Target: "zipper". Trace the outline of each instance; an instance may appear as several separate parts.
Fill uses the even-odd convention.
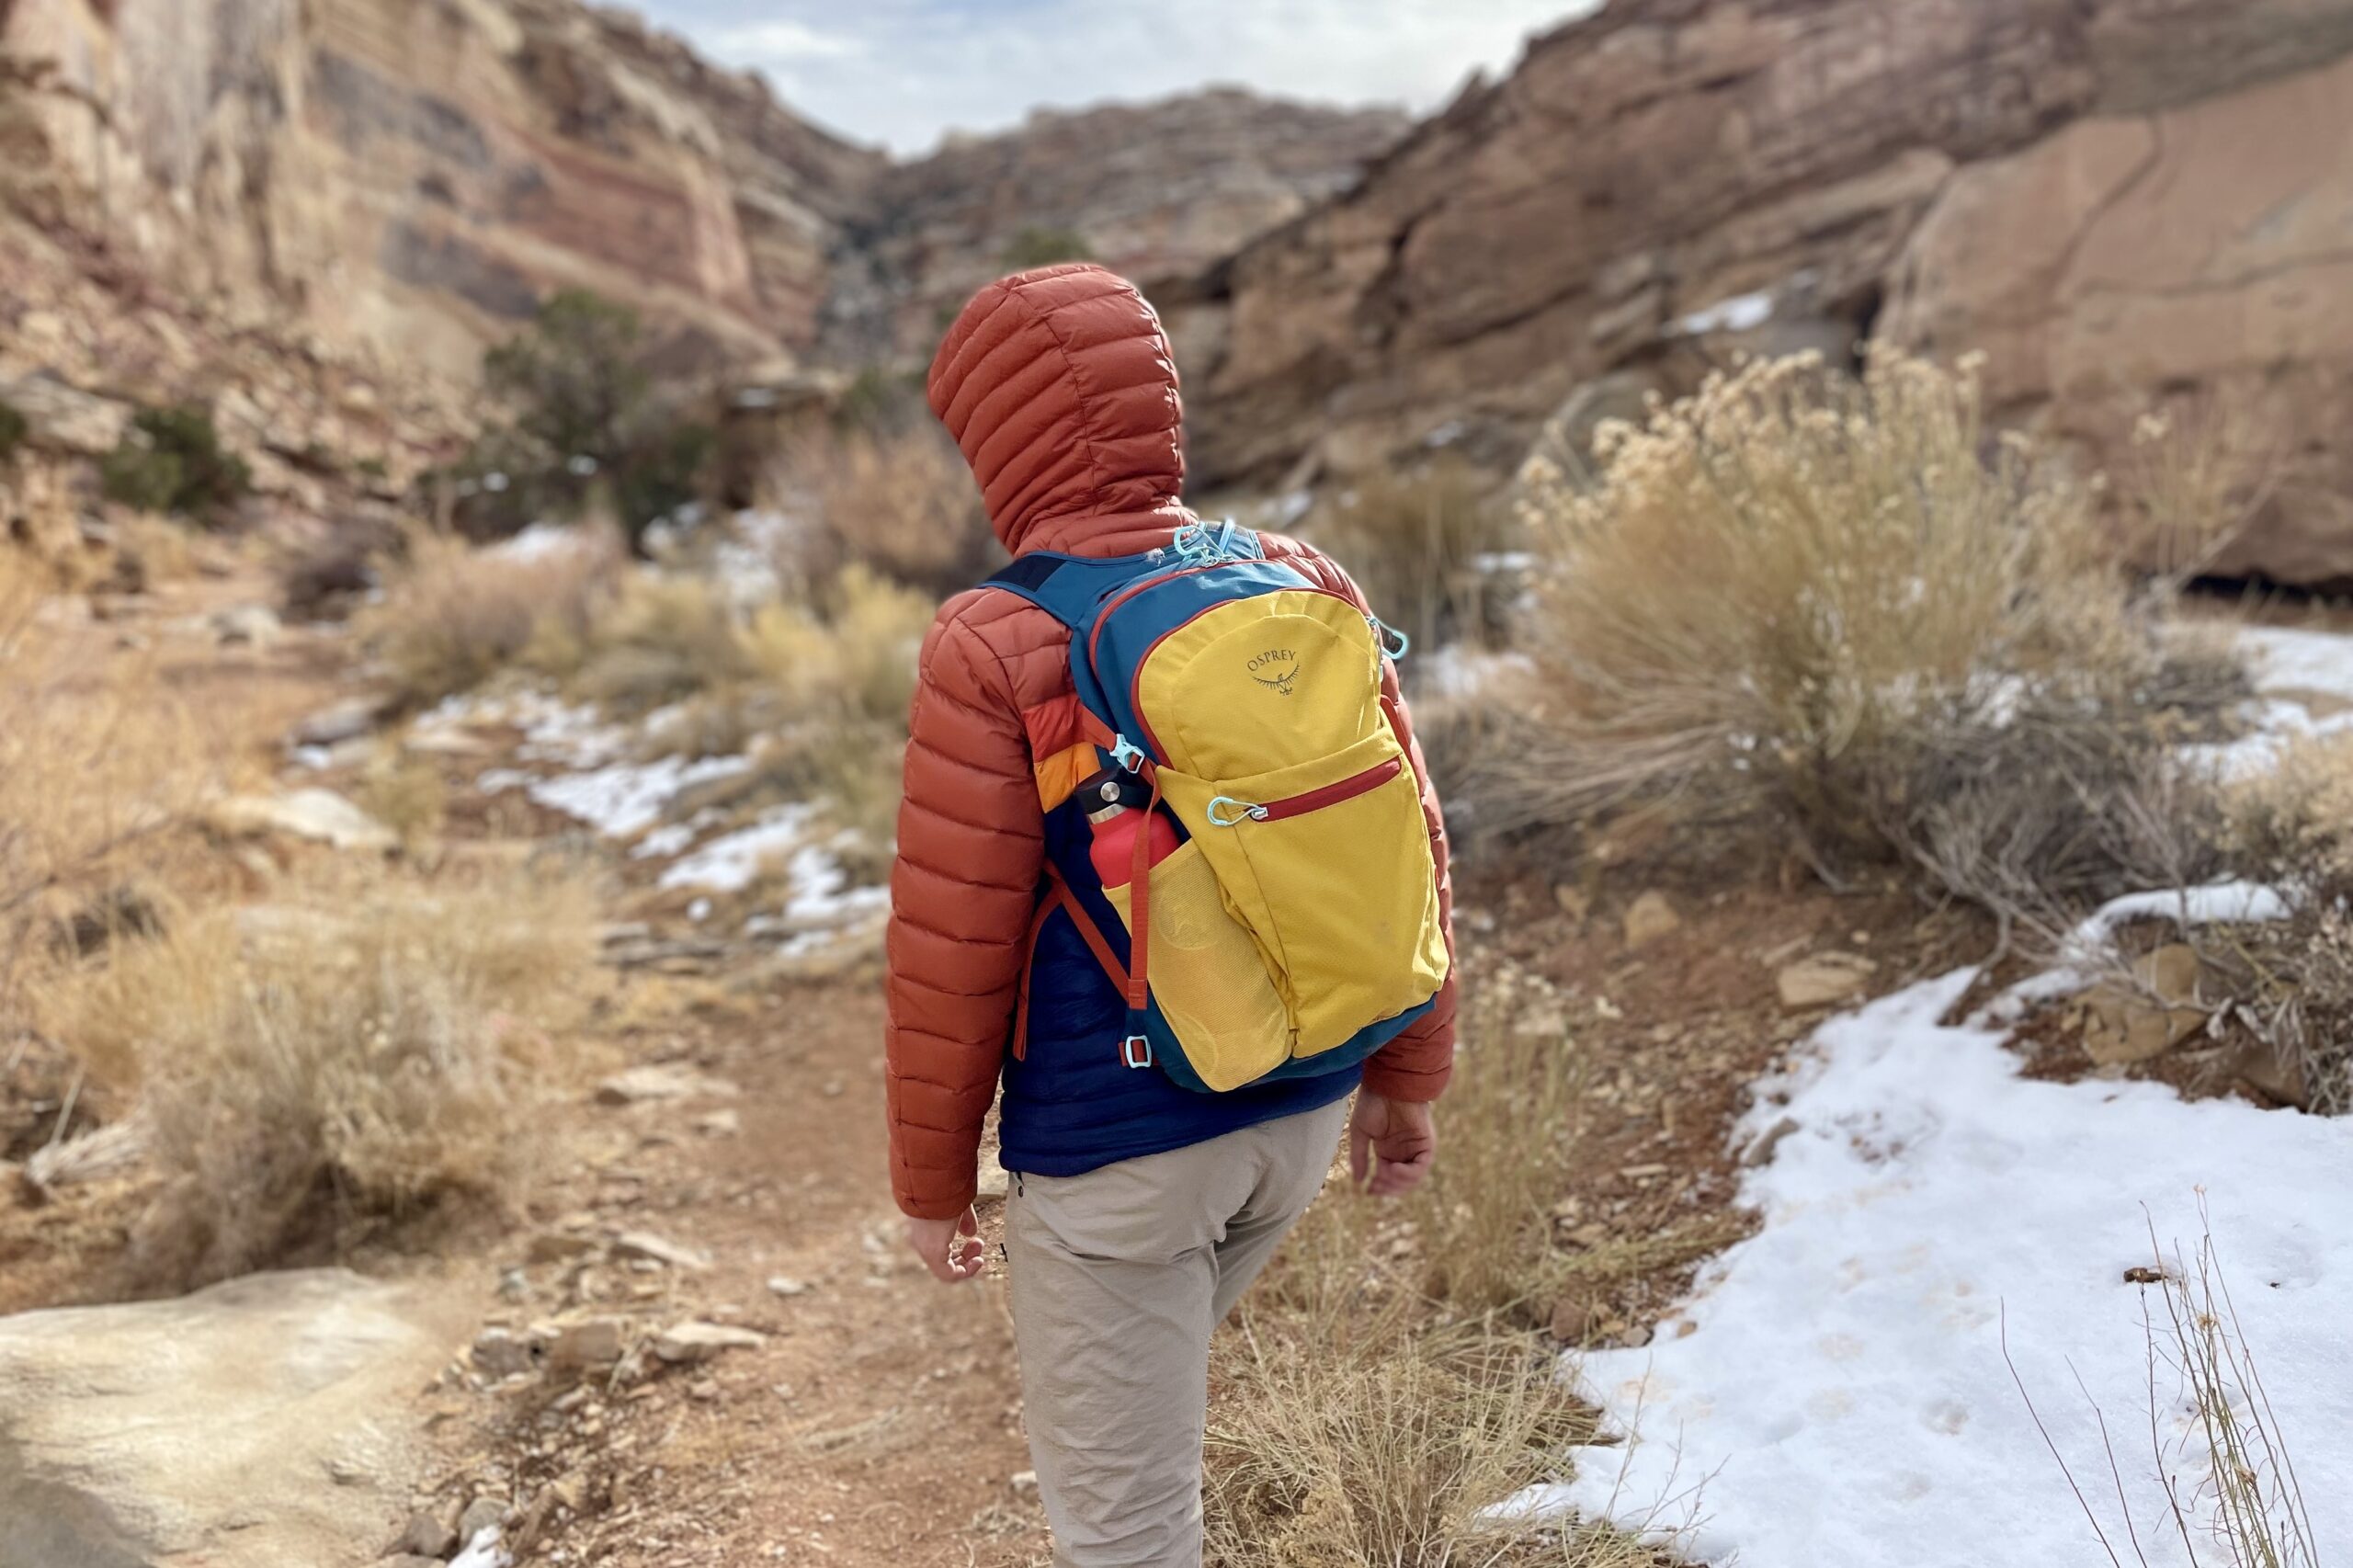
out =
[[[1249,819],[1256,822],[1275,822],[1304,814],[1347,801],[1379,788],[1398,778],[1404,767],[1404,759],[1394,756],[1361,772],[1330,784],[1283,800],[1261,803],[1248,812]]]

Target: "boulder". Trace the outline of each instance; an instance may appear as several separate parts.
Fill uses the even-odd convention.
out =
[[[207,1568],[305,1568],[372,1560],[406,1523],[409,1498],[426,1457],[414,1428],[409,1400],[442,1369],[465,1335],[462,1309],[434,1288],[384,1285],[339,1269],[252,1277],[178,1300],[36,1312],[0,1320],[0,1568],[135,1568],[160,1562],[203,1562]]]
[[[2194,948],[2173,942],[2135,960],[2131,983],[2112,982],[2097,988],[2086,1000],[2084,1043],[2094,1062],[2104,1067],[2150,1061],[2182,1043],[2203,1028],[2209,1012],[2199,1004],[2200,959]]]
[[[1781,1006],[1790,1011],[1801,1011],[1846,1003],[1861,994],[1878,966],[1871,960],[1852,953],[1835,951],[1807,957],[1784,966],[1775,977]]]
[[[50,376],[37,374],[14,380],[0,380],[0,404],[13,409],[27,421],[26,443],[34,447],[82,457],[99,457],[113,451],[121,442],[132,415],[129,404],[85,392]]]

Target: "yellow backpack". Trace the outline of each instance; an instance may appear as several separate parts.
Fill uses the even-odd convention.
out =
[[[1136,834],[1137,876],[1107,889],[1084,857],[1052,856],[1057,879],[1045,908],[1067,908],[1125,995],[1130,1021],[1120,1050],[1131,1066],[1158,1065],[1184,1086],[1211,1092],[1355,1065],[1428,1009],[1449,971],[1429,835],[1415,775],[1383,694],[1383,663],[1405,652],[1379,621],[1285,562],[1265,561],[1255,535],[1229,524],[1188,527],[1169,550],[1105,561],[1040,552],[1021,557],[989,582],[1021,595],[1071,628],[1074,680],[1098,754],[1152,809],[1173,817],[1179,844],[1155,864],[1143,865],[1150,834]],[[1086,912],[1099,898],[1122,927],[1108,933]]]

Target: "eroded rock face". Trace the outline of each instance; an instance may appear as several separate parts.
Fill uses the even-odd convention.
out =
[[[163,1562],[201,1562],[214,1568],[302,1568],[373,1560],[401,1525],[414,1478],[413,1400],[464,1339],[460,1317],[425,1289],[378,1284],[342,1270],[252,1277],[177,1301],[31,1313],[0,1320],[0,1568],[142,1568]]]
[[[616,8],[555,0],[17,0],[0,10],[0,203],[83,248],[82,267],[283,335],[290,326],[454,381],[471,381],[484,345],[508,334],[552,288],[577,286],[639,306],[674,339],[668,359],[680,369],[809,358],[928,359],[945,307],[1013,262],[1024,233],[1075,234],[1092,255],[1144,278],[1198,269],[1348,183],[1406,124],[1392,111],[1339,112],[1221,90],[1141,107],[1042,115],[1010,134],[954,142],[931,157],[901,165],[797,119],[756,75],[722,69]]]
[[[1263,98],[1237,89],[1214,89],[1142,105],[1114,105],[1075,112],[1039,111],[1014,132],[952,139],[930,156],[892,167],[878,181],[869,210],[850,224],[850,253],[837,277],[829,346],[841,358],[929,360],[942,324],[978,286],[1017,264],[1044,259],[1040,242],[1075,239],[1086,255],[1147,286],[1198,272],[1351,185],[1371,160],[1404,136],[1410,121],[1390,109],[1342,110]]]
[[[2005,415],[2050,425],[2106,463],[2153,398],[2253,397],[2298,464],[2238,559],[2295,581],[2353,574],[2353,524],[2327,496],[2353,486],[2353,456],[2321,449],[2353,400],[2353,298],[2344,288],[2353,0],[1620,0],[1535,42],[1510,78],[1466,96],[1417,131],[1352,192],[1247,247],[1174,314],[1189,384],[1196,467],[1207,479],[1273,481],[1304,458],[1343,470],[1368,468],[1438,433],[1505,463],[1577,388],[1617,371],[1675,391],[1736,349],[1844,351],[1874,332],[1946,354],[1983,347]]]
[[[20,206],[30,199],[162,278],[169,290],[256,312],[291,309],[323,332],[469,376],[483,344],[529,314],[546,289],[566,283],[660,305],[659,315],[688,336],[750,358],[811,341],[835,229],[884,162],[790,115],[751,79],[718,70],[619,13],[550,0],[205,0],[121,5],[88,0],[17,0],[0,25],[7,64],[21,82],[7,128]]]

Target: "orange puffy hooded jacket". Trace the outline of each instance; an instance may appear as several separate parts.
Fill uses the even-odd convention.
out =
[[[1086,1158],[1023,1165],[1015,1156],[1016,1085],[1006,1050],[1041,890],[1045,818],[1099,762],[1082,734],[1065,629],[1046,612],[1004,590],[978,587],[948,601],[925,642],[912,710],[888,940],[888,1109],[894,1197],[908,1215],[948,1219],[972,1201],[983,1120],[1006,1072],[1006,1162],[1011,1168],[1063,1171],[1173,1146],[1302,1106],[1249,1096],[1189,1096],[1151,1071],[1156,1102],[1124,1090],[1081,1103],[1078,1121],[1042,1119],[1027,1142],[1052,1138],[1055,1125],[1082,1130]],[[1181,505],[1180,402],[1172,355],[1155,313],[1131,285],[1097,266],[1067,265],[1024,272],[983,288],[952,325],[929,371],[928,402],[960,445],[983,491],[995,531],[1007,549],[1109,557],[1163,547],[1192,516]],[[1398,1100],[1436,1099],[1451,1072],[1455,1007],[1451,979],[1429,1013],[1365,1064],[1366,1086]],[[1363,605],[1362,596],[1336,563],[1301,542],[1267,534],[1264,550]],[[1436,852],[1442,910],[1451,918],[1445,838],[1438,805],[1407,719],[1404,726]],[[1116,1026],[1100,1046],[1107,1062],[1118,1050]],[[1325,1101],[1353,1084],[1353,1076],[1323,1091]]]

